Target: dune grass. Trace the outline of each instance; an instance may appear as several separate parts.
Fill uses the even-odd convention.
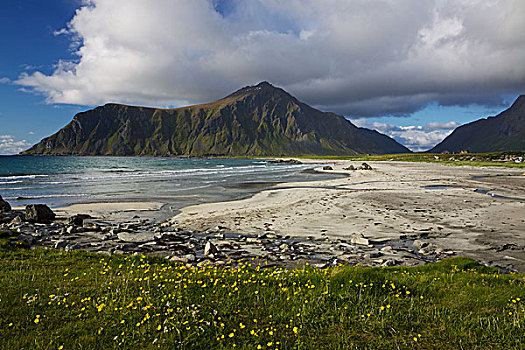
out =
[[[517,349],[525,347],[525,276],[521,274],[503,275],[468,258],[455,258],[420,267],[374,268],[341,266],[320,270],[308,266],[291,270],[252,265],[251,260],[239,265],[229,264],[223,267],[189,267],[160,259],[141,256],[107,256],[77,251],[13,248],[7,239],[2,239],[0,252],[0,349],[231,349],[398,349]]]

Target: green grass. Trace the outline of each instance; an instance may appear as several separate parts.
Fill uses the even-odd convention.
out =
[[[381,155],[368,155],[346,156],[311,156],[303,158],[313,159],[334,160],[370,161],[394,161],[417,162],[426,162],[446,164],[461,166],[465,165],[474,166],[494,166],[518,168],[525,168],[525,162],[517,163],[500,160],[506,155],[520,156],[525,158],[525,152],[495,152],[493,153],[459,154],[442,154],[420,153],[395,154]],[[468,160],[473,157],[477,160]]]
[[[221,267],[189,268],[158,259],[139,256],[106,256],[81,252],[13,248],[5,238],[0,249],[0,349],[103,349],[116,348],[139,349],[258,349],[388,349],[516,349],[525,347],[525,276],[521,274],[504,275],[466,258],[447,259],[439,263],[413,268],[386,268],[338,267],[322,270],[306,267],[293,270],[253,267],[249,261],[240,267]]]

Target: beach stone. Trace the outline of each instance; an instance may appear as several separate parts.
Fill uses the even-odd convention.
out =
[[[218,248],[212,243],[208,241],[205,246],[204,251],[204,255],[206,256],[210,256],[212,257],[218,254],[219,252]]]
[[[372,170],[372,167],[366,163],[364,163],[366,162],[362,163],[360,167],[357,169],[362,170]]]
[[[11,221],[10,224],[12,225],[21,224],[22,222],[22,217],[19,215],[15,216]]]
[[[0,196],[0,213],[5,213],[11,211],[11,207],[9,203],[7,202]]]
[[[117,235],[118,239],[125,242],[133,243],[137,243],[137,244],[149,242],[154,240],[154,235],[150,232],[119,232]]]
[[[323,166],[322,170],[329,170],[327,171],[333,170],[333,167],[331,166]]]
[[[381,264],[381,266],[388,267],[397,265],[397,261],[393,259],[389,259],[385,261]]]
[[[83,225],[84,217],[83,215],[75,215],[68,218],[68,224],[70,225],[81,226]]]
[[[89,222],[84,222],[82,226],[83,226],[83,228],[94,231],[101,231],[101,229],[99,225],[95,223]]]
[[[187,255],[177,256],[171,256],[169,260],[178,262],[191,263],[196,261],[196,256],[193,254],[185,254]]]
[[[54,220],[56,216],[52,210],[48,206],[44,204],[33,204],[31,205],[27,205],[25,209],[26,216],[26,220],[27,220],[39,223],[48,223]]]
[[[54,248],[56,249],[65,248],[68,244],[68,242],[64,240],[60,240],[56,242],[55,241]]]
[[[413,243],[414,248],[419,250],[420,249],[425,247],[428,246],[428,242],[425,242],[421,240],[414,240]]]
[[[343,170],[349,170],[353,171],[357,169],[352,165],[348,166],[347,168],[343,168]]]
[[[365,245],[369,245],[369,240],[365,238],[362,234],[356,234],[352,236],[351,241],[352,244]]]

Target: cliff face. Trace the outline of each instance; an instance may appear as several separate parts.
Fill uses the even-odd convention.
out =
[[[357,127],[344,118],[335,114],[322,112],[300,102],[283,90],[264,82],[254,86],[244,88],[220,100],[206,104],[174,109],[159,109],[110,104],[77,114],[69,124],[55,134],[41,141],[22,154],[73,155],[167,155],[264,156],[320,155],[337,155],[365,153],[381,154],[411,152],[392,139],[375,131]]]
[[[525,95],[522,95],[515,101],[511,107],[496,116],[478,120],[468,124],[463,125],[457,128],[447,138],[427,152],[435,153],[439,153],[444,151],[457,152],[464,150],[475,153],[506,151],[525,151]]]

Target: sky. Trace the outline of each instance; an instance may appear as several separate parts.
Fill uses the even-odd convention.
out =
[[[299,99],[319,109],[343,115],[357,125],[375,129],[388,135],[415,151],[427,150],[439,142],[457,126],[504,111],[525,89],[525,0],[513,0],[176,0],[7,0],[0,3],[0,155],[17,153],[65,126],[77,112],[110,102],[160,107],[177,107],[216,100],[242,87],[266,81],[283,88]]]

